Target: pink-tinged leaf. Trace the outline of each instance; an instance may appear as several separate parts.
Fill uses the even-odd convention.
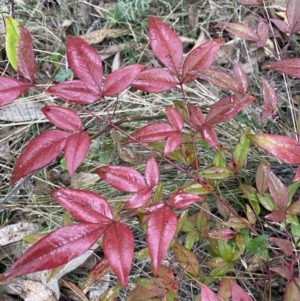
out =
[[[215,130],[212,126],[208,125],[205,125],[201,127],[200,130],[202,138],[211,146],[216,149],[220,146],[219,145],[217,134]]]
[[[147,243],[155,274],[156,274],[162,261],[166,254],[170,243],[174,236],[176,232],[177,222],[177,218],[174,212],[167,206],[162,206],[150,215],[146,234],[147,236]]]
[[[192,127],[198,130],[199,130],[199,127],[203,126],[205,121],[205,118],[201,110],[198,106],[194,105],[195,104],[188,103],[187,106],[189,114],[189,121],[196,126],[195,128],[192,124]]]
[[[67,226],[59,229],[45,236],[25,252],[10,268],[10,269],[3,274],[2,280],[30,273],[38,272],[39,271],[52,269],[62,265],[81,255],[94,245],[106,228],[106,226],[102,226],[98,224],[88,223],[84,223]]]
[[[284,211],[280,209],[276,210],[269,214],[265,216],[265,218],[274,222],[278,222],[280,223],[286,219],[286,211]]]
[[[171,106],[166,106],[165,109],[167,117],[170,123],[177,131],[181,131],[182,128],[184,123],[182,116],[180,114],[177,109],[176,109]]]
[[[105,199],[97,194],[93,192],[87,190],[71,189],[58,189],[51,192],[51,196],[62,206],[78,221],[88,223],[106,223],[113,219],[112,211],[109,205]]]
[[[222,28],[222,29],[227,31],[240,38],[246,40],[257,42],[260,40],[259,36],[249,27],[246,24],[242,23],[222,23],[222,22],[218,24],[214,27]]]
[[[136,65],[131,65],[124,67],[121,68],[109,74],[104,83],[103,91],[103,95],[106,96],[110,96],[115,95],[121,92],[130,86],[133,81],[135,78],[144,67],[143,65],[135,64]]]
[[[55,125],[60,128],[69,131],[81,131],[82,129],[82,123],[80,118],[78,114],[74,111],[68,108],[66,108],[58,106],[54,106],[46,105],[41,110],[48,120]]]
[[[223,88],[223,89],[232,91],[239,92],[239,89],[235,83],[235,81],[227,74],[223,72],[217,70],[209,69],[200,69],[196,71],[192,71],[191,74],[198,74],[197,78],[198,77],[205,80],[218,87]]]
[[[224,97],[214,104],[211,108],[205,119],[205,123],[211,125],[227,121],[234,117],[236,115],[244,108],[249,104],[255,100],[256,99],[252,96],[248,94],[242,95],[238,93],[233,95]]]
[[[289,199],[288,192],[287,188],[285,186],[280,180],[271,170],[267,170],[265,173],[265,178],[267,182],[268,187],[273,200],[273,201],[279,209],[286,210],[287,204]]]
[[[268,65],[263,66],[262,69],[268,69],[285,73],[285,74],[299,78],[300,78],[300,58],[296,58],[292,59],[286,59],[273,62]]]
[[[234,67],[233,74],[233,79],[241,94],[245,94],[247,92],[248,86],[248,78],[245,72],[237,63],[233,63]]]
[[[134,240],[133,235],[129,227],[124,224],[119,222],[115,222],[108,227],[104,233],[102,245],[105,256],[107,259],[111,268],[116,275],[122,286],[126,287],[128,282],[128,278],[134,253]]]
[[[291,30],[290,26],[284,21],[283,20],[270,18],[270,19],[276,26],[281,32],[285,33],[290,34]]]
[[[199,69],[209,69],[214,60],[220,47],[224,41],[222,38],[217,38],[204,43],[199,46],[195,49],[189,53],[185,59],[182,69],[182,83],[186,83],[192,81],[199,76],[196,74],[190,74],[191,71],[196,71]]]
[[[80,80],[74,80],[70,81],[62,82],[61,83],[54,85],[47,89],[47,93],[51,94],[69,101],[79,104],[89,104],[94,102],[102,97],[100,93],[94,85],[84,82]]]
[[[263,0],[237,0],[238,3],[245,5],[261,5],[263,2]]]
[[[265,78],[261,77],[264,104],[262,113],[261,114],[261,120],[264,120],[266,117],[271,116],[273,115],[278,103],[278,99],[277,94],[274,88],[273,87]]]
[[[181,41],[175,32],[165,23],[156,17],[149,17],[148,21],[148,25],[149,35],[151,47],[156,57],[172,72],[179,78],[179,74],[180,70],[183,53],[183,49]]]
[[[150,157],[152,158],[149,158],[146,164],[145,171],[144,173],[146,182],[150,189],[153,189],[157,184],[159,180],[160,175],[158,166],[156,161],[154,157]]]
[[[299,301],[300,299],[300,293],[299,282],[297,283],[296,279],[300,279],[298,278],[294,278],[286,284],[285,288],[284,301]]]
[[[177,132],[174,132],[170,134],[170,135],[167,139],[164,150],[164,156],[167,156],[175,150],[180,146],[182,142],[182,138],[181,133]]]
[[[102,86],[102,76],[103,78],[102,62],[100,57],[96,50],[89,44],[79,37],[73,36],[68,37],[66,44],[66,49],[67,59],[70,67],[76,76],[83,81],[90,84],[94,84],[101,92]]]
[[[200,202],[204,201],[204,198],[200,196],[194,194],[186,193],[179,192],[179,193],[172,194],[167,203],[167,205],[172,207],[175,208],[183,208],[187,207],[196,202]]]
[[[12,102],[23,93],[31,86],[31,84],[27,84],[21,81],[15,79],[2,76],[0,78],[0,107],[11,103]]]
[[[292,272],[291,269],[287,266],[280,266],[276,267],[270,267],[269,270],[274,272],[275,273],[279,275],[288,281],[291,280],[292,276]]]
[[[300,199],[296,200],[298,201],[295,201],[289,206],[287,212],[288,210],[288,214],[293,215],[300,215]]]
[[[269,152],[276,157],[286,163],[291,164],[300,164],[300,148],[297,141],[287,136],[275,135],[271,134],[267,134],[261,133],[263,134],[246,134],[247,138],[253,143]]]
[[[65,146],[66,139],[72,134],[58,130],[49,130],[41,134],[34,138],[27,144],[18,158],[14,166],[12,176],[10,181],[12,185],[17,181],[23,177],[44,167],[51,163],[56,157],[60,155]]]
[[[64,150],[67,169],[69,173],[70,177],[72,177],[73,176],[75,171],[82,162],[88,152],[90,145],[90,139],[89,135],[85,132],[80,132],[72,134],[67,140],[66,143]]]
[[[296,173],[293,179],[293,182],[300,181],[300,166],[299,166],[296,171]]]
[[[232,230],[228,229],[216,228],[211,230],[205,235],[209,238],[211,238],[219,240],[227,240],[231,239],[236,236],[236,232]]]
[[[96,173],[104,180],[110,184],[113,187],[123,192],[137,192],[144,189],[149,189],[144,179],[141,174],[134,169],[129,167],[119,166],[104,166],[96,169]]]
[[[289,256],[291,256],[293,253],[293,246],[290,240],[286,239],[282,239],[275,237],[270,237],[269,240],[279,247],[283,253]]]
[[[261,161],[258,166],[256,174],[256,185],[258,192],[262,194],[265,193],[268,187],[267,180],[267,175],[270,170],[270,168],[266,161]]]
[[[145,92],[152,93],[157,93],[168,90],[176,86],[178,83],[175,79],[169,72],[162,68],[152,68],[141,71],[138,75],[137,75],[131,84],[131,87],[138,89]]]
[[[297,27],[299,26],[296,26],[300,19],[300,9],[299,11],[300,5],[300,1],[298,0],[289,0],[286,7],[286,14],[287,20],[290,26],[291,30],[290,34],[295,33],[296,33],[295,28],[297,31]]]
[[[124,207],[124,209],[135,209],[143,206],[147,204],[150,199],[151,199],[152,193],[151,189],[147,188],[145,188],[139,191],[130,198],[126,203]]]
[[[132,137],[140,142],[153,142],[160,141],[166,138],[175,131],[174,130],[169,124],[162,122],[155,122],[157,123],[150,124],[140,129],[134,133],[133,132]]]
[[[257,33],[260,39],[256,44],[258,48],[260,47],[264,47],[266,44],[267,40],[269,36],[269,28],[268,24],[266,24],[263,18],[259,17],[258,22]]]
[[[203,284],[201,284],[201,301],[220,301],[220,300],[216,293],[215,293],[207,286]]]
[[[235,281],[231,281],[230,288],[231,291],[232,301],[253,301],[253,299],[238,285]]]

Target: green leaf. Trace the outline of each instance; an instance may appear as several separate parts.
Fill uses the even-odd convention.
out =
[[[56,74],[54,79],[55,79],[56,82],[63,82],[70,78],[73,74],[74,73],[70,70],[72,69],[68,69],[66,70],[63,69],[61,70]]]
[[[232,158],[233,166],[236,172],[238,172],[242,169],[245,164],[247,157],[249,149],[250,144],[250,140],[246,137],[246,134],[251,130],[247,129],[241,136],[239,140],[234,149]]]
[[[5,18],[6,36],[6,51],[9,62],[13,68],[17,71],[18,69],[18,46],[20,33],[19,28],[19,23],[11,17],[7,17]]]

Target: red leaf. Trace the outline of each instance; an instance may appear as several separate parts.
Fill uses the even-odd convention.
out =
[[[180,70],[183,53],[183,49],[181,41],[175,32],[165,23],[156,17],[149,17],[148,21],[148,25],[149,35],[151,47],[156,57],[172,72],[179,78],[179,74]]]
[[[82,104],[89,104],[94,102],[102,97],[102,96],[98,90],[96,90],[95,86],[91,84],[84,82],[80,80],[73,80],[71,81],[61,82],[61,83],[54,85],[47,89],[48,93],[67,100],[75,103]]]
[[[130,65],[119,69],[109,74],[104,83],[103,91],[103,95],[106,96],[111,96],[117,94],[121,92],[131,85],[132,82],[139,73],[144,67],[143,65],[136,64],[134,65]]]
[[[262,77],[261,78],[262,86],[264,103],[263,110],[265,110],[261,112],[261,120],[263,120],[267,117],[273,115],[278,103],[278,99],[277,94],[275,90],[270,84],[267,80]]]
[[[96,173],[104,180],[112,186],[117,189],[123,192],[137,192],[144,189],[148,189],[144,179],[140,173],[133,169],[129,167],[119,166],[104,166],[96,169]]]
[[[233,63],[234,68],[233,73],[233,79],[241,94],[245,94],[247,92],[248,86],[248,78],[246,74],[242,68],[236,63]]]
[[[216,149],[219,147],[218,139],[217,134],[215,130],[212,126],[208,125],[205,125],[200,128],[202,138],[211,146]]]
[[[286,284],[285,288],[284,301],[296,301],[300,300],[300,292],[299,283],[295,280],[300,278],[294,278]]]
[[[264,161],[261,161],[258,166],[256,174],[256,185],[258,192],[262,194],[265,193],[268,187],[267,182],[267,175],[270,170],[270,168],[268,164]]]
[[[186,193],[179,192],[172,195],[171,196],[168,201],[167,204],[169,206],[176,208],[183,208],[187,207],[196,202],[200,202],[204,201],[204,198],[200,196],[194,194]]]
[[[157,123],[150,124],[140,129],[134,133],[133,132],[132,137],[140,142],[153,142],[160,141],[166,138],[172,133],[174,132],[174,130],[169,124],[162,122],[155,122]]]
[[[230,289],[231,291],[232,301],[253,301],[253,299],[238,285],[235,281],[231,281]]]
[[[203,284],[201,284],[201,301],[220,301],[219,297],[207,286]]]
[[[300,148],[297,141],[287,136],[275,135],[269,134],[265,134],[246,134],[247,138],[253,143],[269,152],[273,155],[281,160],[286,163],[291,164],[300,164]]]
[[[67,59],[70,67],[76,76],[83,81],[90,84],[94,84],[100,92],[102,88],[102,79],[103,75],[102,66],[102,62],[100,57],[96,50],[89,44],[79,37],[73,36],[69,36],[66,42],[66,49]]]
[[[89,135],[85,132],[80,132],[72,134],[67,140],[66,143],[64,150],[67,169],[69,173],[69,174],[71,178],[73,176],[75,171],[80,164],[81,164],[85,157],[88,152],[90,144],[90,139]]]
[[[279,223],[285,220],[286,216],[286,211],[284,211],[280,209],[279,209],[277,210],[276,210],[269,214],[264,217],[267,219],[275,222],[279,222]]]
[[[258,35],[249,27],[246,24],[242,23],[223,23],[221,22],[215,26],[223,29],[242,39],[256,42],[260,41],[260,39]]]
[[[14,166],[12,176],[10,181],[12,185],[14,183],[23,177],[42,168],[46,166],[54,160],[61,153],[65,146],[66,139],[72,134],[58,130],[49,130],[41,134],[34,138],[27,144],[18,158]]]
[[[289,25],[290,24],[288,24],[284,21],[283,20],[270,18],[270,19],[276,26],[281,32],[285,33],[290,34],[291,29]]]
[[[261,5],[263,2],[263,0],[237,0],[237,2],[242,4],[245,5]]]
[[[85,223],[103,223],[108,222],[113,219],[112,211],[109,205],[106,200],[97,194],[93,192],[87,190],[71,189],[58,189],[51,192],[51,196],[62,206],[78,221]]]
[[[128,282],[128,277],[131,267],[134,251],[134,240],[133,235],[129,227],[124,224],[119,222],[115,222],[108,227],[104,234],[102,245],[105,256],[107,259],[111,268],[116,275],[122,286],[126,287]]]
[[[165,109],[167,117],[170,123],[174,128],[175,130],[180,131],[181,131],[182,128],[184,123],[182,116],[180,114],[177,109],[176,109],[171,106],[166,106]]]
[[[145,178],[146,182],[150,189],[153,189],[157,184],[159,180],[160,175],[158,166],[156,161],[154,157],[150,157],[152,158],[149,158],[146,165],[144,175],[145,173]]]
[[[162,68],[152,68],[141,71],[138,75],[137,75],[131,84],[131,87],[138,89],[145,92],[152,93],[157,93],[168,90],[176,86],[178,83],[172,75],[167,71]]]
[[[293,179],[293,182],[300,181],[300,167],[299,165],[296,171],[296,173]]]
[[[259,17],[258,22],[257,33],[260,39],[261,40],[257,42],[257,47],[264,47],[266,44],[267,40],[269,36],[269,28],[268,24],[266,24],[263,18]]]
[[[199,46],[189,53],[185,59],[182,69],[182,83],[186,83],[192,81],[199,76],[196,74],[190,74],[191,71],[196,71],[199,69],[208,69],[211,65],[216,56],[219,49],[224,40],[221,38],[217,38],[204,43]]]
[[[290,240],[286,239],[282,239],[275,237],[270,237],[269,240],[275,244],[280,248],[283,253],[289,256],[291,256],[293,253],[293,246]]]
[[[23,26],[19,25],[18,27],[20,36],[19,37],[18,49],[17,54],[17,61],[18,67],[17,72],[22,76],[27,79],[32,83],[34,82],[35,63],[34,52],[33,53],[32,39],[31,34]]]
[[[182,142],[182,138],[181,133],[177,132],[174,132],[170,134],[170,135],[167,139],[164,150],[164,155],[166,156],[173,152],[174,150],[180,146]]]
[[[212,84],[221,88],[232,91],[239,92],[239,88],[236,85],[233,79],[227,74],[223,72],[217,70],[209,69],[200,69],[196,71],[196,72],[200,78],[201,78],[208,81]],[[196,73],[193,70],[192,73]]]
[[[287,266],[279,266],[275,267],[270,267],[269,270],[274,272],[276,273],[288,281],[291,280],[292,276],[291,269]]]
[[[295,58],[293,59],[286,59],[273,62],[268,65],[263,66],[262,69],[268,69],[285,73],[288,75],[300,78],[300,58]]]
[[[147,236],[147,243],[155,274],[157,273],[160,265],[167,252],[169,245],[175,234],[177,225],[177,218],[174,212],[167,206],[162,206],[150,215],[146,234]]]
[[[209,238],[211,238],[219,240],[227,240],[231,239],[236,236],[236,232],[232,230],[228,229],[216,228],[211,230],[205,235]]]
[[[54,106],[46,105],[41,110],[48,120],[55,125],[60,128],[69,131],[81,131],[82,129],[82,123],[80,118],[78,114],[72,110],[70,109],[58,106]]]
[[[196,125],[195,129],[199,130],[199,127],[204,125],[205,119],[205,118],[200,108],[193,104],[189,103],[188,102],[187,106],[189,114],[189,118],[190,122],[191,122],[195,125]]]
[[[52,269],[62,265],[81,255],[94,245],[107,227],[97,224],[85,223],[67,226],[59,229],[45,236],[25,252],[10,268],[10,269],[3,274],[2,280],[22,275],[39,271]]]
[[[0,78],[0,107],[11,103],[12,102],[23,93],[31,86],[31,84],[27,84],[21,81],[15,79],[2,76]]]
[[[151,199],[152,193],[151,189],[147,188],[143,188],[145,189],[140,190],[129,199],[126,203],[124,207],[124,209],[134,209],[143,206]]]
[[[286,11],[286,16],[291,29],[290,33],[293,34],[293,33],[297,33],[299,30],[300,11],[299,9],[300,5],[300,1],[298,0],[290,0],[287,2]]]

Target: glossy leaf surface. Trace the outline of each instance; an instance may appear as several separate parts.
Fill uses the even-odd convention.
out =
[[[207,286],[203,284],[201,284],[201,301],[220,301],[219,297]]]
[[[291,59],[286,59],[273,62],[262,67],[262,69],[268,69],[281,72],[294,77],[300,78],[300,58],[295,58]]]
[[[231,283],[230,288],[232,297],[232,301],[253,301],[253,299],[238,285],[235,281],[231,281]]]
[[[126,287],[128,282],[128,277],[131,267],[134,251],[134,240],[133,235],[129,227],[124,224],[119,222],[115,222],[108,227],[104,234],[102,245],[105,256],[109,263],[113,271],[116,275],[122,286]]]
[[[264,104],[263,109],[263,110],[260,117],[262,121],[263,120],[269,116],[271,116],[273,115],[278,103],[278,99],[277,94],[275,90],[272,86],[265,78],[261,77],[262,87]]]
[[[299,9],[300,5],[300,1],[298,0],[290,0],[287,2],[286,11],[286,16],[291,29],[290,32],[291,34],[300,31],[300,11]]]
[[[200,202],[204,201],[204,198],[200,196],[193,194],[187,193],[183,193],[179,192],[179,193],[172,194],[167,203],[170,206],[174,208],[183,208],[187,207],[196,202]]]
[[[79,256],[93,246],[102,234],[106,227],[97,224],[87,223],[83,223],[64,227],[57,230],[45,236],[30,248],[13,264],[9,270],[4,273],[2,280],[22,275],[39,271],[51,269],[62,265]]]
[[[248,83],[249,81],[247,76],[245,72],[237,63],[233,63],[234,68],[233,71],[233,79],[241,94],[245,94],[247,91],[248,87]]]
[[[160,175],[158,166],[156,161],[154,157],[150,157],[152,158],[149,158],[146,164],[145,170],[144,175],[145,173],[145,179],[147,184],[150,189],[154,188],[158,183]]]
[[[13,169],[13,173],[11,179],[11,185],[23,177],[42,168],[46,166],[53,161],[56,157],[60,155],[65,146],[66,140],[72,134],[57,130],[49,130],[39,135],[34,138],[27,144],[18,158],[15,164]]]

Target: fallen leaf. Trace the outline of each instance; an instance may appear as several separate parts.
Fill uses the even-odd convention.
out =
[[[116,38],[121,36],[126,35],[130,33],[130,31],[126,29],[99,29],[86,34],[79,36],[83,39],[88,43],[91,44],[97,44],[101,42],[106,38]]]

